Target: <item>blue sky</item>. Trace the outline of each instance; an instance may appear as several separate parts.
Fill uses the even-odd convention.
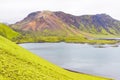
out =
[[[29,13],[37,11],[47,10],[54,11],[61,11],[75,15],[93,14],[97,14],[104,13],[108,14],[114,18],[120,20],[120,0],[1,0],[0,3],[0,22],[13,23],[14,23],[26,17]]]

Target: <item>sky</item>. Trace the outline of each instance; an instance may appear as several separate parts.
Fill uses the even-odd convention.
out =
[[[116,19],[120,20],[120,0],[0,0],[0,22],[2,22],[12,24],[23,19],[24,18],[29,14],[32,12],[39,11],[47,10],[54,11],[61,11],[75,15],[84,15],[89,14],[87,15],[95,14],[99,14],[104,13],[109,15]]]

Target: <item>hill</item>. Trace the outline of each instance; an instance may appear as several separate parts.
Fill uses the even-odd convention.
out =
[[[79,32],[76,31],[78,30],[72,29],[74,28],[69,27],[69,25],[60,20],[60,18],[56,16],[53,12],[48,11],[45,11],[41,12],[37,12],[29,14],[25,19],[21,21],[16,23],[17,24],[12,25],[13,28],[18,30],[25,31],[38,32],[45,36],[49,35],[52,36],[64,36],[67,35],[65,36],[74,35]]]
[[[106,14],[102,14],[90,15],[74,16],[74,15],[63,13],[65,12],[54,12],[56,16],[58,16],[61,20],[69,25],[69,26],[72,25],[78,28],[79,30],[84,31],[89,33],[93,33],[94,35],[94,33],[101,34],[115,34],[113,35],[118,34],[120,34],[120,21],[115,19],[110,16]]]
[[[19,33],[13,30],[8,26],[2,23],[0,23],[0,35],[6,37],[8,39],[12,40],[21,34],[19,34]]]
[[[89,42],[91,41],[87,41],[95,38],[112,37],[120,37],[120,21],[114,19],[108,15],[106,14],[87,15],[80,16],[76,16],[62,12],[58,11],[59,12],[43,11],[38,11],[30,14],[25,18],[22,20],[16,23],[11,25],[11,27],[22,34],[24,35],[20,37],[18,42],[57,42],[61,41],[70,42],[85,42],[85,41]]]
[[[37,11],[39,12],[34,12],[30,14],[25,18],[21,21],[16,23],[13,25],[12,26],[13,28],[18,29],[24,31],[40,31],[44,32],[46,30],[51,31],[55,32],[54,31],[58,32],[61,31],[66,33],[66,34],[70,32],[74,34],[78,32],[78,30],[80,31],[84,31],[89,33],[93,33],[110,34],[120,34],[120,21],[112,18],[112,17],[106,14],[87,15],[77,16],[76,16],[62,12],[58,11],[59,12],[43,11]]]
[[[35,55],[14,43],[6,39],[1,36],[0,37],[0,80],[22,80],[20,79],[25,80],[112,80],[110,79],[100,77],[87,75],[85,74],[81,74],[70,72],[59,67]]]

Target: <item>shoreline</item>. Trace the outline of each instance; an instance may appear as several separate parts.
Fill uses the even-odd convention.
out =
[[[109,43],[103,44],[96,44],[98,43],[94,44],[93,44],[85,42],[84,43],[80,42],[66,42],[60,41],[62,42],[25,42],[17,43],[15,44],[19,44],[32,43],[65,43],[78,44],[82,44],[95,45],[112,45],[120,43],[120,42],[115,43],[111,43],[107,44]]]
[[[94,75],[81,72],[77,71],[64,68],[63,69],[65,70],[76,73],[81,74],[83,74],[91,76],[99,77],[103,78],[107,78],[109,80],[116,80],[114,79],[113,79],[105,77]]]

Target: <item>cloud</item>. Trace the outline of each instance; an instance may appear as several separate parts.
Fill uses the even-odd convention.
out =
[[[30,13],[36,11],[46,10],[57,11],[62,11],[76,15],[91,14],[105,13],[110,15],[115,18],[120,20],[120,10],[119,12],[120,7],[119,4],[120,6],[120,1],[118,0],[1,0],[0,5],[0,15],[3,15],[0,17],[0,21],[5,22],[13,23],[22,19]]]

